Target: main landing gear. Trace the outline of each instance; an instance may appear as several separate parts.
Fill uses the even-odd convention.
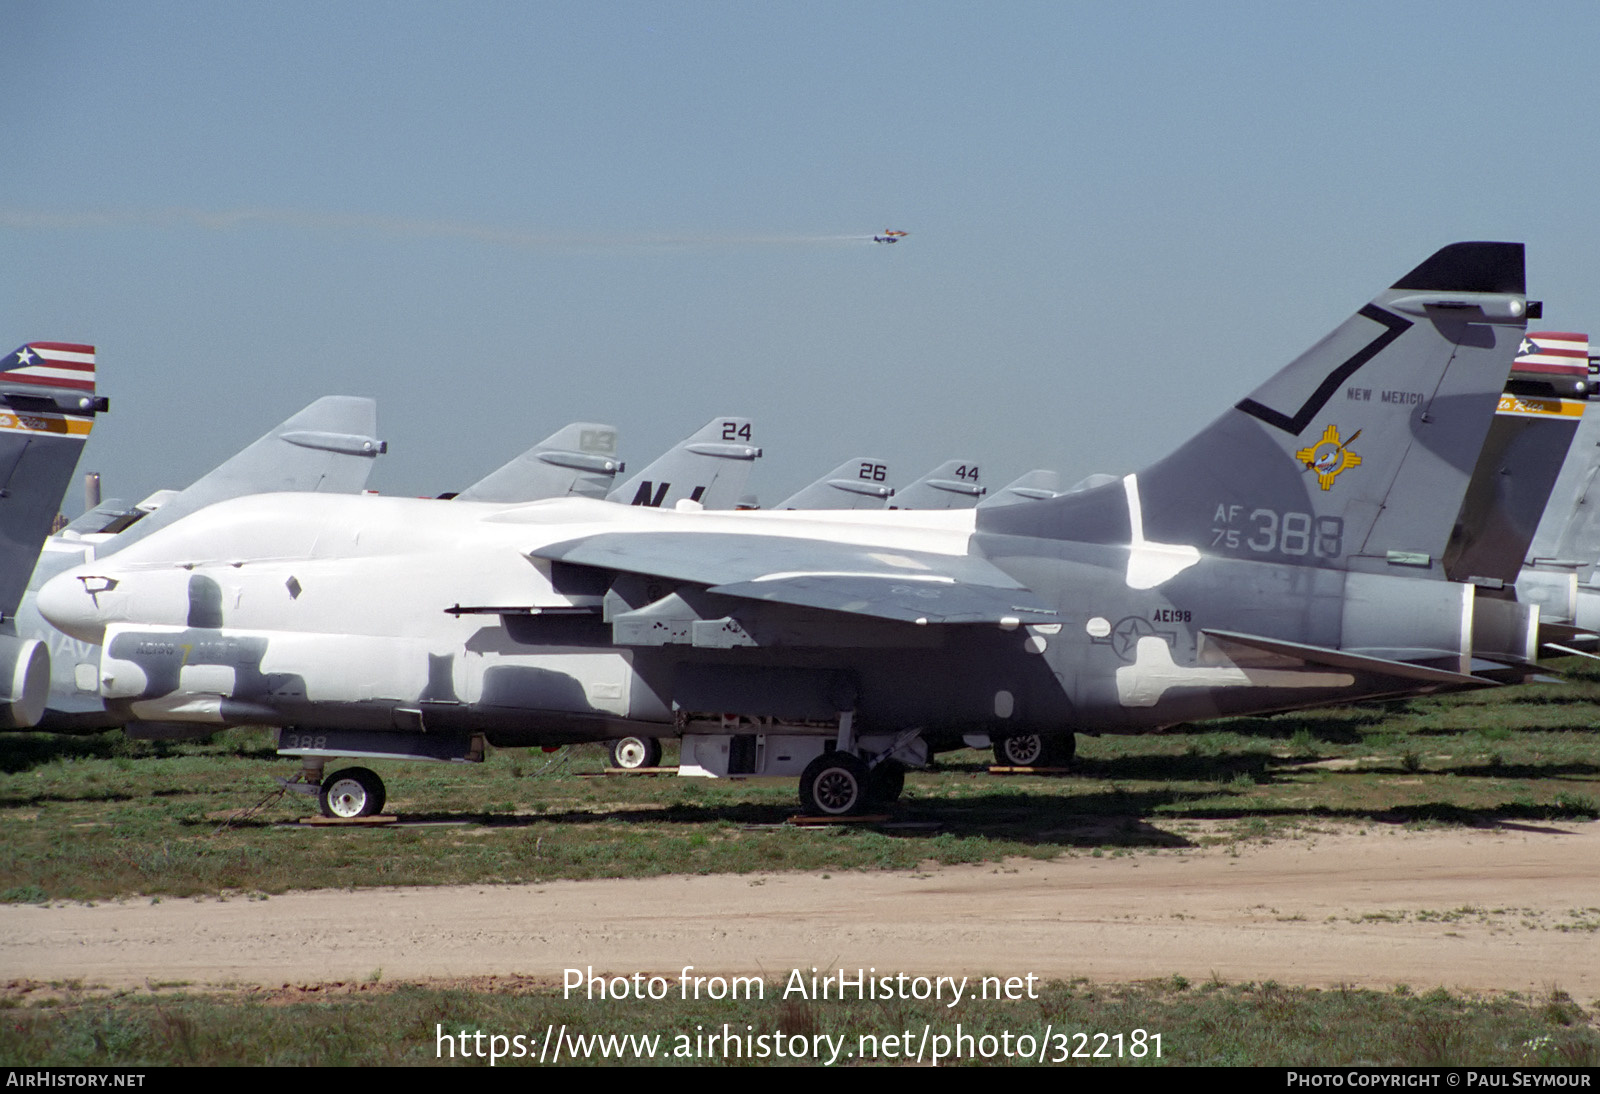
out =
[[[858,742],[853,731],[853,715],[846,711],[840,715],[839,730],[835,745],[808,763],[800,778],[799,797],[802,810],[809,816],[841,817],[859,814],[874,805],[887,805],[899,799],[905,785],[906,765],[898,756],[903,753],[925,763],[926,747],[916,730],[904,731],[891,740],[878,736],[867,742]],[[861,747],[865,743],[878,745],[876,749]]]

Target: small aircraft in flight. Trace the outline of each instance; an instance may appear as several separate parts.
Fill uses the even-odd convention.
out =
[[[907,236],[909,233],[898,230],[885,230],[883,234],[873,236],[873,241],[882,244],[892,244]]]
[[[898,797],[905,771],[970,732],[1064,740],[1077,732],[1140,732],[1185,721],[1491,685],[1537,671],[1538,611],[1445,572],[1452,536],[1529,316],[1521,243],[1456,243],[1426,259],[1169,455],[1108,483],[1013,504],[953,509],[720,512],[568,497],[519,505],[283,493],[231,500],[198,512],[109,557],[60,573],[39,592],[39,610],[66,633],[104,645],[99,681],[107,705],[140,720],[279,726],[279,754],[300,757],[329,814],[357,816],[380,808],[387,791],[378,775],[359,765],[323,777],[327,759],[478,759],[487,745],[549,745],[679,733],[685,765],[721,775],[797,775],[803,808],[833,816]],[[1318,474],[1307,469],[1327,444],[1342,454]]]

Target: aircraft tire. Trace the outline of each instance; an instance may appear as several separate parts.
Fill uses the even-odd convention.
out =
[[[997,766],[1026,767],[1070,766],[1075,756],[1076,734],[1070,733],[1058,735],[1024,734],[994,740],[994,754]]]
[[[380,813],[386,801],[386,789],[382,779],[375,773],[363,767],[352,767],[337,771],[323,779],[320,785],[319,801],[322,814],[329,818],[351,819]]]
[[[993,747],[996,764],[1003,767],[1028,767],[1043,766],[1047,752],[1045,737],[1038,734],[1022,734],[993,740]]]
[[[906,774],[906,767],[897,760],[887,759],[871,770],[869,780],[869,796],[872,801],[885,804],[897,801],[903,792]]]
[[[852,754],[840,751],[829,751],[810,762],[802,773],[799,790],[800,804],[806,814],[812,816],[846,816],[862,812],[869,800],[870,773],[865,762]]]
[[[634,770],[659,766],[662,756],[662,747],[659,739],[651,737],[631,736],[612,741],[610,747],[610,762],[613,767],[626,770]]]

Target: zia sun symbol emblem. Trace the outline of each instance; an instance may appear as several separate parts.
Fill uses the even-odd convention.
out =
[[[1330,424],[1318,442],[1295,453],[1297,459],[1310,469],[1316,472],[1319,485],[1323,491],[1328,491],[1342,472],[1360,465],[1362,461],[1360,456],[1349,450],[1347,446],[1355,441],[1362,431],[1358,429],[1348,440],[1341,441],[1337,427]]]

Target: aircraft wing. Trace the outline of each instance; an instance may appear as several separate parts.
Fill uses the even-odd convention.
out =
[[[659,533],[606,533],[532,550],[532,557],[705,585],[710,593],[766,602],[817,608],[909,623],[1048,623],[1058,621],[1054,608],[989,562],[970,555],[957,556],[779,536],[667,532]]]

